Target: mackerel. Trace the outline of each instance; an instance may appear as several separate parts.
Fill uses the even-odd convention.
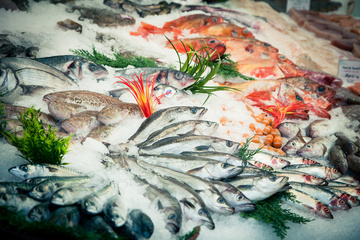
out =
[[[26,193],[32,189],[35,185],[35,184],[28,183],[24,182],[0,182],[0,193],[10,193],[14,194],[19,193]]]

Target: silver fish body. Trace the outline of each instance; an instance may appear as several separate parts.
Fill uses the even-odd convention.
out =
[[[317,137],[318,138],[314,138],[308,142],[296,152],[296,154],[302,157],[309,158],[325,158],[327,157],[330,150],[333,145],[333,142],[327,138]]]
[[[49,102],[48,103],[48,109],[51,115],[55,118],[60,121],[62,121],[73,116],[74,115],[82,111],[88,110],[87,109],[87,108],[83,106],[77,104],[60,102],[56,101],[51,101]]]
[[[49,220],[51,215],[50,206],[51,205],[49,201],[47,202],[40,203],[36,205],[29,211],[28,216],[30,220],[35,221],[42,221]]]
[[[104,216],[107,221],[112,223],[115,227],[119,227],[123,226],[126,222],[126,220],[128,217],[128,209],[124,200],[119,194],[116,194],[111,197],[106,201],[104,206],[103,208]]]
[[[297,171],[303,172],[329,181],[337,179],[343,175],[336,169],[331,167],[320,165],[319,165],[297,164],[299,165],[291,165],[287,166],[284,170]]]
[[[337,169],[342,173],[344,174],[347,171],[348,167],[348,163],[347,158],[345,154],[341,148],[337,145],[334,145],[330,150],[328,159],[331,165],[335,167]]]
[[[344,200],[351,208],[354,207],[355,207],[360,205],[360,201],[358,199],[344,191],[339,188],[333,188],[329,186],[326,186],[326,189],[332,192],[337,195],[340,199]]]
[[[252,156],[251,160],[258,161],[266,164],[275,169],[280,169],[290,165],[290,162],[280,157],[272,156],[272,155],[260,152]]]
[[[59,208],[53,212],[52,213],[50,217],[49,221],[55,223],[53,224],[61,225],[67,227],[73,227],[79,225],[80,220],[81,216],[78,206],[65,206],[67,207],[63,207]]]
[[[22,211],[26,216],[32,208],[36,205],[40,203],[40,202],[35,200],[27,195],[23,194],[7,193],[0,193],[0,206],[4,206],[13,207],[18,211]]]
[[[243,167],[248,165],[247,161],[245,161],[238,157],[232,154],[227,153],[223,152],[215,152],[211,151],[197,152],[189,151],[185,151],[180,153],[181,155],[192,156],[196,156],[200,157],[214,160],[231,164],[235,166]]]
[[[65,206],[74,204],[79,202],[86,196],[93,193],[94,189],[89,187],[75,186],[71,186],[67,187],[64,187],[59,189],[55,191],[51,197],[50,202],[55,205],[61,206]]]
[[[305,183],[311,185],[326,185],[327,183],[328,182],[324,179],[308,174],[306,174],[302,172],[293,171],[287,172],[289,171],[285,171],[281,172],[275,172],[274,174],[277,176],[285,176],[289,178],[289,182],[298,182]]]

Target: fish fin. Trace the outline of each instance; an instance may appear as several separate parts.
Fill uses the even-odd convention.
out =
[[[158,200],[157,204],[158,206],[159,211],[160,210],[164,209],[164,208],[160,200]]]
[[[195,207],[192,203],[185,199],[180,200],[179,202],[183,203],[186,207],[190,208],[195,209]]]
[[[192,174],[197,172],[203,168],[204,167],[200,167],[192,169],[191,169],[185,172],[188,174]]]
[[[210,146],[202,145],[201,145],[194,148],[198,151],[203,151],[211,149],[210,148]]]

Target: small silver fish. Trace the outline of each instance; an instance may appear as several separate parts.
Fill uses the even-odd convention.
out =
[[[104,216],[107,221],[112,223],[116,227],[120,227],[124,225],[125,224],[128,217],[128,209],[124,200],[119,194],[116,194],[108,199],[105,204],[103,208]]]
[[[308,142],[296,152],[299,156],[307,158],[326,158],[328,155],[330,150],[334,143],[329,139],[327,138],[317,137],[319,138],[314,138]]]

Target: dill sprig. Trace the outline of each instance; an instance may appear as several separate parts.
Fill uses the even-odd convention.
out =
[[[158,65],[154,60],[140,56],[127,54],[121,54],[117,52],[113,53],[114,58],[111,58],[97,51],[93,45],[92,52],[91,54],[88,50],[80,49],[70,49],[70,50],[73,54],[81,56],[86,58],[101,65],[104,65],[109,66],[115,68],[124,68],[130,65],[134,66],[135,67],[157,67]]]
[[[4,135],[3,132],[5,132],[6,127],[7,123],[5,114],[5,107],[3,107],[1,101],[0,102],[0,137],[1,139]]]
[[[279,192],[268,198],[262,201],[256,202],[256,209],[251,212],[242,212],[240,216],[247,218],[253,218],[259,221],[261,221],[272,225],[272,227],[277,236],[283,239],[286,237],[289,227],[286,223],[291,222],[300,224],[304,224],[309,222],[313,220],[311,220],[303,217],[290,211],[289,209],[283,209],[282,199],[286,200],[295,201],[295,196],[288,192]]]
[[[192,231],[180,237],[179,236],[179,240],[195,240],[198,236],[200,233],[200,226],[195,226],[197,227],[194,227]]]
[[[31,163],[37,164],[46,163],[55,164],[59,165],[62,164],[62,159],[64,155],[68,152],[69,141],[72,135],[65,138],[57,137],[55,133],[56,129],[52,130],[49,124],[47,130],[43,125],[43,121],[38,119],[41,115],[40,109],[36,110],[33,106],[29,108],[24,112],[21,112],[18,118],[23,128],[23,137],[19,137],[16,133],[12,134],[9,132],[1,132],[6,136],[10,143],[16,147],[20,151],[22,155],[19,155]]]
[[[253,156],[261,151],[262,147],[255,149],[257,150],[252,150],[248,149],[252,139],[254,136],[250,138],[248,138],[244,141],[246,142],[242,144],[239,149],[238,156],[245,161],[250,160]]]

